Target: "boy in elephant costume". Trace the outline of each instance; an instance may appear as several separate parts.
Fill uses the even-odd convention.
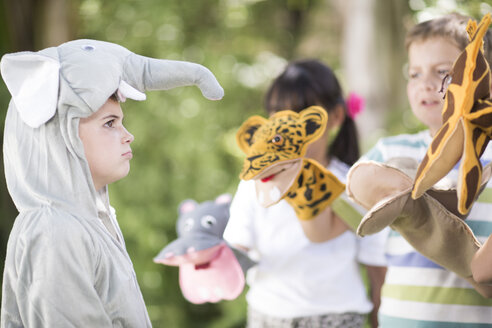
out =
[[[132,264],[126,249],[124,239],[109,201],[107,184],[127,176],[132,155],[130,144],[134,138],[122,125],[123,115],[119,103],[127,98],[145,100],[145,91],[168,89],[180,86],[197,85],[205,97],[219,100],[223,95],[223,90],[209,70],[197,64],[148,58],[137,55],[118,45],[94,40],[77,40],[36,52],[24,52],[4,55],[1,61],[1,73],[12,96],[5,123],[4,142],[4,161],[7,186],[19,213],[9,237],[2,290],[1,327],[151,327],[150,322]]]

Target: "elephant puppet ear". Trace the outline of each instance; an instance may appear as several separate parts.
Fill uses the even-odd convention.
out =
[[[178,209],[178,213],[179,215],[191,212],[192,211],[197,207],[198,203],[194,200],[190,199],[186,199],[179,204]]]
[[[23,53],[11,54],[4,55],[0,63],[0,70],[7,87],[11,94],[16,108],[22,120],[31,127],[36,128],[45,123],[54,116],[56,111],[59,83],[59,75],[60,63],[56,60],[50,57],[34,53],[27,52]]]
[[[220,195],[215,199],[215,203],[218,204],[227,204],[231,203],[232,199],[232,198],[231,194],[229,194],[225,193]]]

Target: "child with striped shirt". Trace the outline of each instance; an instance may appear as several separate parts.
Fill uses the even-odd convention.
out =
[[[391,231],[388,236],[386,246],[386,255],[388,262],[388,270],[382,290],[381,306],[379,310],[379,327],[437,327],[442,328],[455,327],[466,328],[489,327],[492,323],[492,301],[479,294],[468,281],[434,263],[420,254],[396,231]],[[369,160],[385,162],[394,157],[411,157],[420,162],[424,157],[433,137],[442,125],[441,113],[444,101],[443,94],[439,92],[444,77],[448,73],[457,57],[469,42],[465,27],[470,18],[457,14],[452,14],[418,24],[407,34],[406,43],[409,64],[408,73],[407,93],[412,112],[428,129],[415,134],[405,134],[381,139],[361,160]],[[492,191],[492,183],[489,183],[473,207],[466,221],[479,240],[483,243],[492,231],[492,200],[489,195]],[[485,56],[490,64],[492,55],[490,48],[492,42],[489,31],[485,38]],[[481,158],[484,165],[492,160],[492,146],[488,146]],[[448,175],[452,178],[457,178],[457,168]]]

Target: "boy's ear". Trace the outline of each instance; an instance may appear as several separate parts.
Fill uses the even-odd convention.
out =
[[[29,52],[4,55],[0,63],[0,67],[1,73],[14,102],[16,108],[22,120],[31,127],[36,128],[43,124],[53,117],[56,111],[59,85],[59,75],[60,63],[53,58],[38,54]]]
[[[328,115],[326,111],[322,107],[318,106],[311,106],[301,111],[299,120],[301,124],[303,124],[305,131],[305,143],[306,145],[318,139],[325,131],[328,119]]]
[[[255,115],[246,120],[241,126],[236,134],[236,140],[238,145],[244,153],[247,153],[252,143],[252,139],[254,134],[261,126],[267,122],[267,119],[260,116]]]

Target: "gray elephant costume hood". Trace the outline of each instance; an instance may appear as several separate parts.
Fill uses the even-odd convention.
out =
[[[78,135],[79,120],[97,111],[115,91],[122,102],[126,98],[144,101],[147,90],[165,90],[180,86],[197,85],[205,97],[219,100],[223,95],[223,90],[209,70],[198,64],[149,58],[137,55],[118,45],[94,40],[77,40],[37,52],[24,52],[4,55],[1,61],[1,73],[12,96],[5,123],[4,144],[4,162],[8,189],[19,212],[9,239],[3,281],[1,319],[1,327],[70,327],[74,326],[93,327],[150,327],[150,322],[124,241],[108,199],[107,186],[100,192],[95,190],[81,140]]]

